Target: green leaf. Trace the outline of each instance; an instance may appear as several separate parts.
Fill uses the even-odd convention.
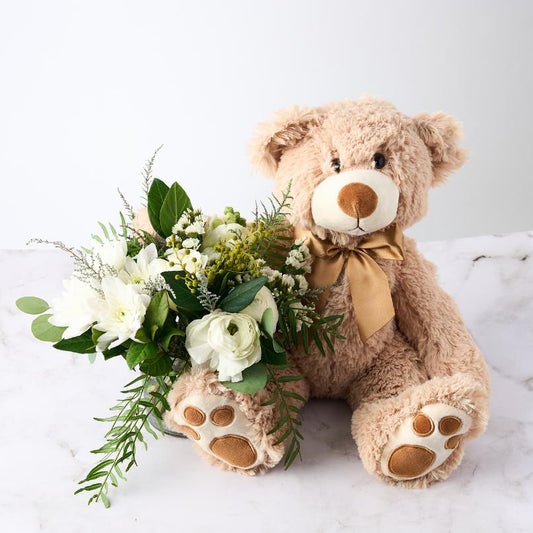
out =
[[[20,311],[28,314],[37,315],[42,314],[50,308],[47,302],[41,298],[33,297],[23,297],[16,300],[16,305]]]
[[[172,290],[174,294],[170,293],[169,295],[178,308],[187,311],[194,313],[192,314],[205,310],[194,294],[192,294],[185,284],[184,280],[180,278],[176,279],[176,271],[169,271],[161,274]]]
[[[246,394],[254,394],[258,391],[266,386],[268,379],[268,373],[265,365],[261,363],[256,363],[243,371],[243,380],[239,382],[226,381],[221,383],[228,388]]]
[[[172,232],[172,228],[186,209],[191,209],[192,205],[188,196],[181,186],[177,183],[173,183],[162,204],[159,216],[160,220],[160,225],[163,237],[168,237]]]
[[[63,339],[58,342],[54,344],[54,348],[61,350],[77,353],[84,354],[95,353],[95,344],[92,339],[92,334],[91,330],[88,330],[82,334],[82,335],[68,339]]]
[[[163,202],[169,190],[169,187],[159,179],[154,178],[148,194],[147,211],[152,226],[159,235],[163,236],[160,221],[160,213]]]
[[[176,328],[172,328],[161,332],[161,336],[158,340],[162,347],[168,352],[169,345],[171,340],[174,336],[185,336],[185,332]]]
[[[223,311],[230,312],[239,312],[250,304],[254,299],[258,291],[265,285],[268,279],[265,275],[251,280],[236,287],[220,302],[220,307]]]
[[[130,346],[126,354],[126,361],[130,369],[134,367],[138,364],[148,359],[152,359],[158,356],[158,351],[157,347],[154,343],[144,344],[133,342]]]
[[[161,353],[154,358],[145,360],[140,366],[140,370],[144,373],[151,376],[162,376],[168,374],[172,369],[173,363],[171,357],[165,353]]]
[[[34,336],[39,340],[47,342],[57,342],[62,339],[62,335],[67,328],[65,327],[57,327],[50,324],[48,320],[52,315],[50,314],[46,314],[38,317],[32,322],[31,330]]]
[[[271,308],[267,308],[264,312],[261,319],[261,325],[263,329],[271,338],[274,334],[276,325],[274,318],[274,313]]]
[[[261,361],[268,364],[277,365],[282,365],[287,363],[287,358],[285,350],[274,339],[262,336],[260,340],[261,344],[261,349],[262,353],[261,357]],[[282,351],[279,351],[280,346]]]
[[[166,290],[162,290],[153,296],[147,309],[143,326],[148,333],[150,338],[153,340],[158,329],[163,327],[169,311],[168,298]]]

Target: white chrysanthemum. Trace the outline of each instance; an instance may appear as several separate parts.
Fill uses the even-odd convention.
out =
[[[88,330],[97,319],[97,311],[99,304],[99,295],[91,286],[75,277],[71,277],[63,281],[64,290],[62,295],[53,302],[51,311],[52,315],[48,320],[52,325],[60,327],[67,327],[62,337],[67,339],[78,336]]]
[[[134,339],[137,331],[141,328],[150,299],[148,295],[139,293],[134,285],[124,283],[121,279],[114,277],[107,277],[102,280],[101,287],[105,298],[100,301],[98,312],[98,321],[93,328],[104,333],[98,339],[97,347],[100,351],[113,348],[121,344],[128,339]]]
[[[120,279],[126,283],[142,286],[151,280],[153,281],[157,279],[161,273],[170,269],[167,261],[158,257],[156,245],[152,243],[146,247],[141,249],[135,258],[126,257],[124,269],[119,275]]]
[[[249,316],[241,313],[229,313],[217,310],[199,319],[194,320],[187,326],[185,345],[191,359],[192,367],[207,364],[212,369],[218,371],[220,381],[230,380],[234,382],[242,380],[242,371],[261,360],[260,333],[257,322]]]
[[[173,264],[170,268],[170,270],[182,270],[192,274],[195,274],[205,268],[208,260],[208,256],[196,251],[182,248],[176,251],[172,249],[168,250],[166,254],[166,257],[169,262]]]
[[[106,241],[101,244],[99,244],[93,248],[93,254],[98,256],[103,264],[112,267],[118,274],[124,267],[127,255],[127,243],[125,239],[118,239],[120,240]]]

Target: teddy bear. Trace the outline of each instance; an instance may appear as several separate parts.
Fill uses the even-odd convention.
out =
[[[351,432],[365,469],[386,482],[405,487],[423,487],[448,477],[461,461],[466,441],[481,434],[488,425],[490,385],[488,367],[471,337],[452,298],[438,286],[435,266],[421,256],[415,241],[402,233],[427,213],[429,188],[443,183],[448,175],[465,163],[466,153],[459,145],[462,134],[460,123],[445,113],[406,115],[384,100],[364,96],[354,101],[344,101],[313,108],[295,106],[276,113],[268,122],[260,125],[249,149],[253,166],[274,180],[274,194],[278,196],[290,186],[292,199],[289,216],[296,238],[305,239],[314,258],[309,284],[322,290],[318,304],[325,315],[344,315],[340,337],[334,340],[335,353],[324,356],[312,345],[307,354],[297,350],[290,354],[295,367],[285,372],[304,373],[306,379],[286,382],[286,387],[304,398],[345,399],[352,411]],[[223,469],[251,475],[268,471],[282,459],[284,447],[270,431],[276,420],[276,404],[264,406],[267,390],[249,396],[224,387],[210,369],[192,368],[176,382],[168,398],[171,409],[165,416],[166,424],[189,435],[205,459]],[[293,400],[299,408],[302,400]]]

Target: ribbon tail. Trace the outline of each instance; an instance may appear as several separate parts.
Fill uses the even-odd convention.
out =
[[[363,344],[375,333],[387,324],[395,315],[390,289],[387,276],[375,261],[367,253],[352,253],[348,259],[347,272],[350,283],[350,288],[358,329]]]

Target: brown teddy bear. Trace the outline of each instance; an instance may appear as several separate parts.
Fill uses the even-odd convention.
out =
[[[384,101],[367,97],[311,109],[295,107],[277,113],[269,122],[262,124],[250,150],[253,165],[275,180],[275,191],[279,196],[291,183],[291,221],[298,237],[305,237],[315,259],[309,281],[315,287],[330,287],[320,298],[325,315],[344,314],[341,339],[335,340],[335,354],[324,357],[313,347],[308,354],[292,353],[293,360],[307,379],[287,383],[287,387],[305,397],[345,399],[352,409],[352,433],[365,468],[388,482],[409,487],[421,487],[447,477],[461,460],[466,440],[485,431],[489,409],[489,374],[486,364],[468,332],[452,299],[437,286],[435,267],[418,253],[415,241],[402,235],[402,231],[425,216],[429,188],[440,183],[465,161],[465,152],[459,148],[460,126],[452,117],[441,113],[406,116]],[[251,397],[225,388],[211,371],[196,369],[181,377],[168,398],[172,408],[165,418],[169,425],[187,433],[210,460],[222,468],[249,474],[266,471],[280,462],[284,449],[269,432],[276,419],[276,405],[264,406],[265,390]]]

